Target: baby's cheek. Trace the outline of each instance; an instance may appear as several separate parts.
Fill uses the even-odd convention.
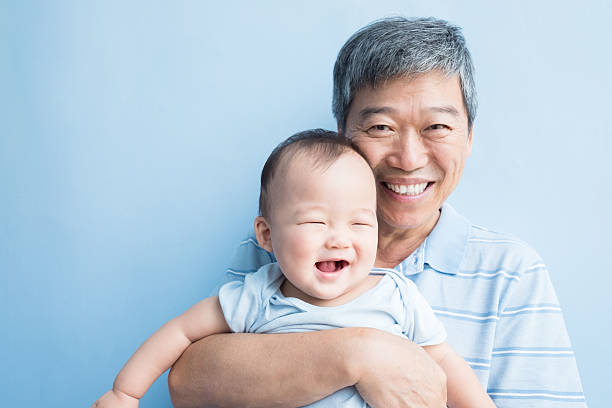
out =
[[[309,236],[305,234],[298,234],[291,237],[285,244],[292,249],[294,256],[302,258],[305,257],[312,257],[315,249],[313,244],[313,240],[309,238]]]
[[[359,242],[359,249],[362,255],[367,258],[375,258],[377,249],[377,235],[368,235],[363,237]]]

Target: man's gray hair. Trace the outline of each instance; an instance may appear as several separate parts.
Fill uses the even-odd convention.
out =
[[[335,62],[332,110],[340,128],[344,130],[350,106],[357,92],[365,87],[375,87],[383,81],[401,76],[413,77],[420,74],[438,71],[448,76],[458,75],[463,96],[464,105],[467,112],[469,129],[471,129],[476,115],[477,105],[473,63],[460,28],[440,19],[430,18],[418,18],[390,17],[375,21],[364,27],[351,36],[341,49]]]

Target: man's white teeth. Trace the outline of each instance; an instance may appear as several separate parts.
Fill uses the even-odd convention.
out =
[[[400,185],[385,183],[386,187],[395,192],[402,195],[407,195],[409,196],[421,194],[426,188],[428,183],[413,184],[407,185]]]

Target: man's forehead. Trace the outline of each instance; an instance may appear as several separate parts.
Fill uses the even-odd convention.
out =
[[[405,104],[410,104],[411,108],[417,107],[419,111],[457,116],[467,114],[464,103],[458,75],[447,75],[436,72],[433,72],[416,76],[397,77],[384,81],[374,86],[370,85],[363,87],[355,92],[349,110],[349,115],[360,120],[376,114],[390,114],[397,113]]]
[[[353,99],[356,99],[361,94],[383,94],[407,91],[415,95],[437,93],[441,91],[451,92],[454,97],[457,91],[458,95],[462,97],[460,77],[456,74],[452,74],[448,75],[438,71],[429,72],[417,75],[405,75],[397,76],[384,80],[382,80],[374,84],[367,84],[358,89],[354,92]]]

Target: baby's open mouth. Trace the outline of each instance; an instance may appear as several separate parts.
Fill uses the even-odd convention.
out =
[[[316,268],[325,273],[330,273],[337,272],[349,265],[348,261],[344,260],[332,260],[328,261],[321,261],[315,263]]]

